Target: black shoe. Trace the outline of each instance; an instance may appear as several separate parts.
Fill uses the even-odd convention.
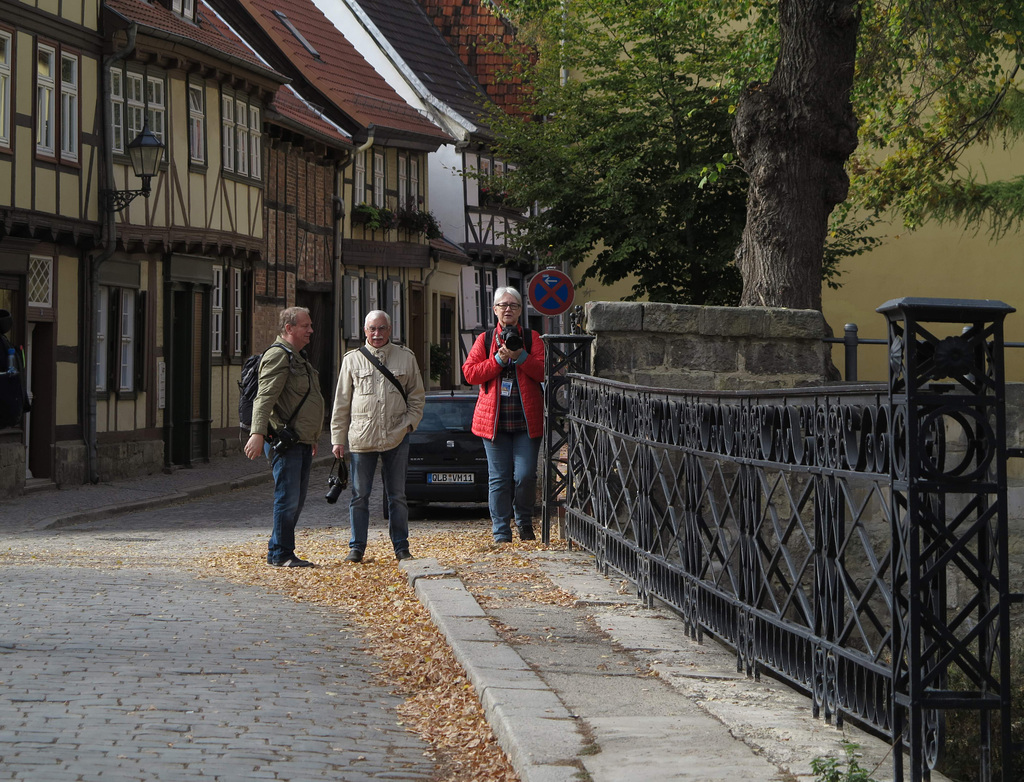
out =
[[[345,559],[346,562],[357,563],[362,562],[363,558],[363,552],[357,549],[351,549]]]
[[[522,541],[535,541],[536,537],[532,526],[526,525],[519,528],[519,536]]]
[[[315,568],[316,564],[310,561],[304,560],[295,556],[293,556],[284,560],[276,561],[268,561],[268,564],[277,567],[300,568]]]
[[[408,549],[399,549],[395,553],[396,560],[400,561],[414,558],[413,557]]]

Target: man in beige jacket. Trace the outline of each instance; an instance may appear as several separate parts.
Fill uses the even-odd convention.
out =
[[[425,398],[423,382],[415,356],[408,348],[391,342],[391,320],[386,312],[375,310],[367,314],[364,323],[365,343],[361,348],[347,352],[343,358],[338,380],[331,424],[334,457],[343,458],[347,446],[349,452],[352,489],[349,513],[351,530],[350,549],[346,562],[361,562],[366,548],[369,522],[369,499],[378,457],[381,461],[389,512],[389,532],[397,560],[410,559],[408,536],[408,510],[405,487],[409,448],[408,436],[419,424],[422,417]]]

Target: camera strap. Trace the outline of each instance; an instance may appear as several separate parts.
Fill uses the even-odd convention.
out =
[[[287,422],[285,423],[283,428],[291,428],[293,422],[310,394],[312,387],[312,376],[309,370],[308,359],[306,369],[308,381],[307,391],[298,405],[292,413]],[[273,439],[268,430],[268,435],[267,439]]]
[[[342,459],[336,458],[329,474],[329,478],[333,476],[337,471],[337,477],[338,485],[343,489],[347,488],[349,476],[348,468],[346,462]]]
[[[390,381],[401,394],[404,400],[408,405],[408,398],[405,390],[396,378],[387,367],[378,360],[364,345],[359,348],[360,352]]]

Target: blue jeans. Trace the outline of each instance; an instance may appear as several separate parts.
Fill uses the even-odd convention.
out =
[[[351,531],[350,548],[362,552],[366,549],[369,523],[369,502],[378,456],[381,460],[385,493],[389,511],[389,532],[395,552],[408,549],[408,509],[405,486],[409,451],[409,439],[407,434],[402,442],[392,450],[383,452],[349,452],[351,482],[350,523]]]
[[[512,537],[510,522],[514,513],[515,523],[520,529],[532,526],[533,514],[536,497],[537,473],[537,464],[541,438],[531,438],[526,431],[518,432],[498,432],[493,440],[483,439],[488,462],[489,484],[489,508],[492,519],[492,532],[496,541],[510,541]]]
[[[293,446],[282,455],[275,454],[268,443],[264,445],[264,453],[271,462],[275,486],[274,495],[274,518],[273,529],[268,546],[268,562],[280,562],[294,556],[295,536],[295,528],[306,497],[312,461],[312,446],[300,443]]]

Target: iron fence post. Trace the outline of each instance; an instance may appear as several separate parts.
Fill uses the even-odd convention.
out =
[[[893,737],[908,747],[911,780],[923,780],[937,763],[942,749],[946,710],[976,711],[979,724],[979,781],[993,781],[991,761],[996,742],[1001,748],[1003,782],[1010,782],[1012,770],[1009,667],[1010,659],[1006,452],[1003,321],[1014,310],[1003,302],[907,298],[889,301],[878,309],[888,319],[891,476],[893,635]],[[945,586],[951,582],[964,584],[978,592],[962,605],[949,605]],[[947,444],[950,434],[962,435],[965,450],[954,454]],[[948,673],[954,666],[968,683],[951,690]],[[903,752],[894,752],[894,777],[903,779]],[[966,324],[966,331],[943,337],[959,324]],[[998,716],[999,730],[992,731],[990,718]]]

